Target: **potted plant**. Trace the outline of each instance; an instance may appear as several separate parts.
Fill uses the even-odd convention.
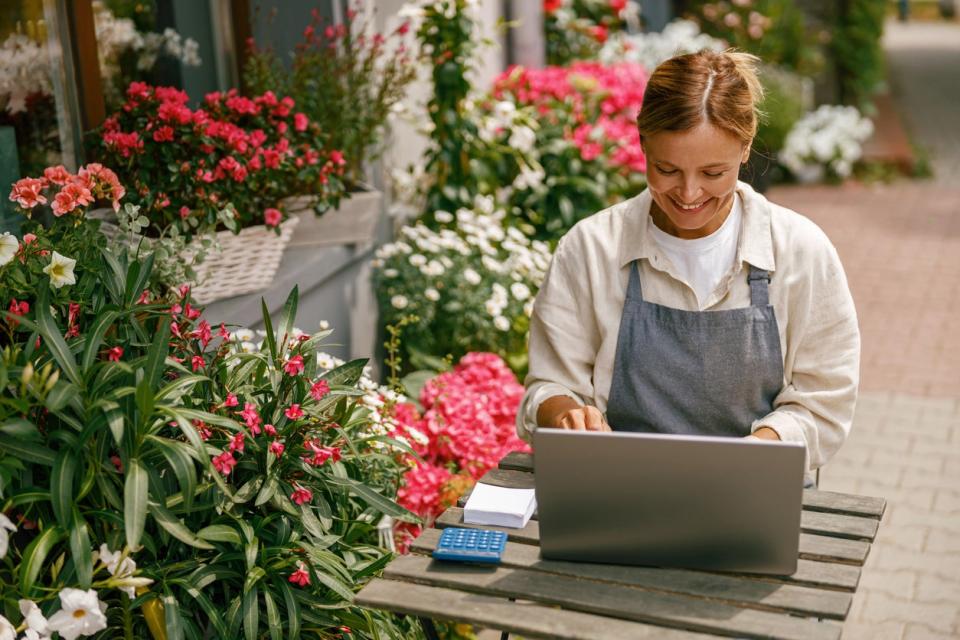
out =
[[[363,243],[371,239],[382,212],[382,194],[367,185],[364,180],[366,165],[382,153],[385,126],[392,107],[402,99],[406,86],[416,76],[413,61],[402,40],[410,27],[404,23],[387,36],[374,32],[367,19],[359,19],[357,10],[348,9],[343,24],[326,24],[314,9],[311,24],[305,27],[301,41],[294,49],[292,62],[285,64],[273,50],[257,48],[253,43],[244,72],[244,83],[251,91],[259,93],[268,91],[293,97],[299,109],[329,137],[330,145],[341,152],[345,163],[342,177],[347,193],[339,208],[327,210],[322,199],[309,194],[285,202],[288,212],[298,212],[301,222],[292,244],[312,244]]]
[[[288,195],[311,192],[318,207],[335,205],[342,190],[343,156],[330,146],[317,124],[298,109],[293,99],[268,92],[249,98],[233,90],[208,94],[198,109],[187,107],[188,97],[182,90],[133,82],[126,90],[126,101],[93,135],[95,150],[129,188],[128,202],[139,207],[139,215],[146,219],[145,235],[157,237],[171,230],[193,242],[193,256],[202,251],[210,233],[218,232],[211,255],[197,265],[195,297],[202,302],[262,289],[270,284],[297,220],[288,220],[280,203]]]

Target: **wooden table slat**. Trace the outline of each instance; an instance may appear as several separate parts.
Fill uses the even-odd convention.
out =
[[[806,510],[838,513],[880,519],[885,511],[886,501],[881,498],[816,490],[804,490],[803,505]],[[517,452],[511,452],[502,459],[499,465],[499,470],[523,472],[533,472],[533,461],[532,454]]]
[[[521,635],[526,638],[554,638],[562,640],[608,640],[612,638],[627,640],[706,640],[717,636],[655,626],[598,615],[543,606],[535,603],[509,601],[504,598],[394,580],[374,579],[357,594],[355,603],[362,606],[388,610],[403,614],[428,617],[469,623]]]
[[[800,533],[799,557],[805,559],[861,565],[866,561],[870,546],[869,542],[805,533]],[[435,523],[435,527],[457,526],[479,528],[488,528],[506,532],[510,540],[526,544],[539,545],[539,523],[533,519],[522,529],[498,527],[486,525],[472,525],[463,523],[463,508],[451,507],[438,517]]]
[[[847,616],[853,597],[851,593],[782,583],[768,582],[730,574],[715,574],[686,570],[545,560],[541,559],[538,549],[533,546],[508,542],[501,560],[501,566],[528,569],[554,574],[566,575],[639,587],[649,590],[693,596],[764,610],[843,620]],[[414,551],[428,555],[435,547],[441,534],[438,529],[426,529],[410,546]]]
[[[840,638],[841,624],[831,621],[822,621],[783,614],[742,608],[723,603],[673,594],[664,594],[616,584],[589,581],[573,577],[527,570],[436,562],[425,556],[409,555],[396,558],[385,568],[384,577],[391,579],[475,592],[480,594],[528,600],[588,613],[613,616],[645,623],[684,628],[689,630],[748,638],[776,638],[786,640],[834,640]]]

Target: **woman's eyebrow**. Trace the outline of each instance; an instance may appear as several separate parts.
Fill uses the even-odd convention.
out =
[[[729,162],[716,162],[712,163],[698,167],[698,169],[705,169],[723,167],[731,165]],[[657,165],[662,165],[676,168],[678,166],[666,161],[658,161],[653,162]]]

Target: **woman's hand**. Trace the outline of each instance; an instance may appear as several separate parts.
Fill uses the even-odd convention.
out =
[[[601,431],[612,431],[603,415],[596,407],[578,404],[575,400],[566,396],[554,396],[544,401],[539,407],[537,416],[539,426],[559,428],[574,430]]]
[[[745,437],[765,440],[777,441],[781,440],[778,433],[773,429],[769,427],[759,427],[755,432]]]

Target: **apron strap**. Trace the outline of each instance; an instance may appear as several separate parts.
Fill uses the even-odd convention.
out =
[[[638,260],[634,260],[631,265],[625,299],[625,301],[643,301],[642,289],[639,272]]]
[[[751,305],[757,307],[765,307],[769,305],[769,300],[768,287],[771,275],[769,271],[759,269],[753,265],[749,265],[748,283],[750,287]]]

